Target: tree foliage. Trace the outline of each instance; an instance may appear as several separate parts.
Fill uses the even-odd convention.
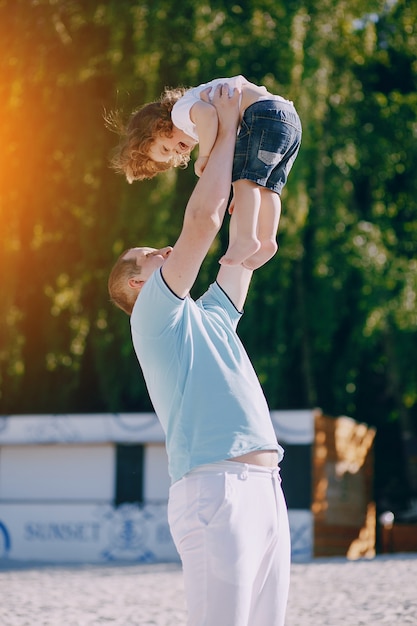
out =
[[[391,454],[400,433],[407,446],[417,434],[416,294],[417,290],[416,66],[417,6],[404,0],[235,0],[185,0],[179,5],[167,0],[107,0],[0,0],[0,103],[1,121],[0,206],[2,289],[0,308],[0,412],[7,413],[138,411],[150,409],[149,399],[132,350],[127,319],[109,304],[106,287],[109,268],[122,249],[144,242],[158,247],[174,241],[181,227],[184,208],[196,179],[191,168],[130,186],[108,168],[109,155],[117,139],[104,128],[103,113],[118,108],[126,114],[144,102],[157,98],[164,86],[194,85],[214,77],[240,73],[295,101],[303,123],[303,145],[284,192],[279,255],[256,273],[240,331],[273,409],[320,407],[330,415],[345,414],[377,426],[378,490],[387,497],[417,491],[415,464],[402,465],[400,454]],[[226,245],[226,224],[203,267],[194,290],[197,295],[214,277],[220,252]]]

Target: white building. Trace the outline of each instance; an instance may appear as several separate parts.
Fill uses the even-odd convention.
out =
[[[170,482],[168,473],[163,431],[154,413],[141,414],[31,415],[0,416],[0,560],[48,562],[99,563],[110,561],[154,562],[179,560],[167,523],[167,501]],[[281,467],[284,489],[289,507],[293,560],[305,560],[313,555],[313,522],[311,510],[311,453],[314,437],[314,411],[273,411],[271,415],[278,439],[287,452]]]

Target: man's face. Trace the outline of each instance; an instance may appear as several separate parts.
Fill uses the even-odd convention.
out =
[[[160,268],[168,257],[172,250],[172,247],[169,246],[159,249],[144,247],[133,248],[128,251],[123,258],[126,259],[135,259],[139,271],[138,278],[141,283],[144,283],[151,275],[155,271]]]
[[[196,141],[182,131],[174,127],[173,132],[171,137],[167,137],[160,135],[155,138],[149,150],[149,156],[153,161],[163,163],[168,162],[174,155],[189,153],[196,144]]]

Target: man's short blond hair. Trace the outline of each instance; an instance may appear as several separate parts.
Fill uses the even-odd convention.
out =
[[[129,279],[134,278],[139,276],[142,268],[136,264],[136,258],[124,258],[131,249],[127,249],[120,255],[112,269],[108,281],[108,291],[112,302],[130,316],[137,298],[138,292],[130,288],[128,284]]]

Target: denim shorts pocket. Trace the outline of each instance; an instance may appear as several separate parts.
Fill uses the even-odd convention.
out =
[[[288,133],[284,127],[283,132],[270,131],[268,132],[263,132],[257,155],[260,161],[268,166],[273,165],[277,165],[282,159],[288,148],[290,141],[290,133]]]

